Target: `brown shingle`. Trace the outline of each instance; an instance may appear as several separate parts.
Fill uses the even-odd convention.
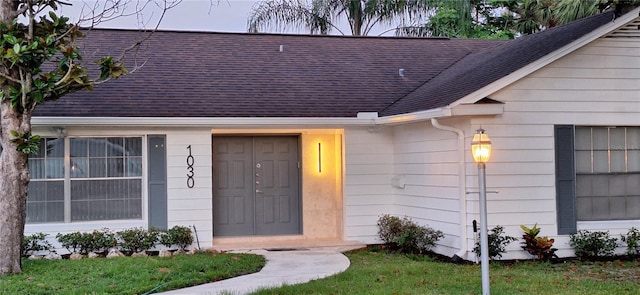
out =
[[[77,92],[62,99],[39,106],[36,116],[141,117],[354,117],[359,112],[376,112],[409,93],[472,51],[492,46],[500,42],[484,40],[463,40],[375,37],[358,37],[178,32],[156,32],[144,45],[140,55],[147,62],[139,71],[114,81],[96,86],[94,91]],[[88,32],[84,60],[94,60],[106,54],[118,55],[119,49],[133,43],[142,34],[136,31],[99,29]],[[404,68],[404,77],[399,76],[398,71]]]

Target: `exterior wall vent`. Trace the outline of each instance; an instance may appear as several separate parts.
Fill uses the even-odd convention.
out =
[[[640,38],[640,16],[633,21],[622,27],[612,32],[605,36],[605,38],[616,38],[621,39],[636,38]]]

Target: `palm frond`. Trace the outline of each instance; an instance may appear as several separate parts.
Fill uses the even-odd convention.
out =
[[[600,0],[583,0],[579,1],[569,0],[560,0],[556,6],[553,11],[557,24],[558,25],[565,24],[582,18],[600,13],[599,7],[600,3]]]
[[[327,34],[332,26],[327,23],[331,22],[323,16],[315,14],[312,8],[305,2],[301,0],[273,0],[258,3],[253,7],[250,13],[247,24],[249,32],[257,33],[256,32],[272,30],[283,31],[293,28],[302,29],[307,29],[312,33],[316,33]]]

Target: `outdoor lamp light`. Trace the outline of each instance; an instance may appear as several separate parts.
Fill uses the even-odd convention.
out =
[[[480,163],[485,163],[489,160],[491,153],[491,142],[488,135],[484,133],[486,131],[483,129],[478,129],[472,140],[471,144],[472,154],[475,162]]]
[[[491,152],[491,142],[487,134],[483,133],[486,130],[482,129],[478,129],[471,142],[471,148],[474,161],[478,163],[479,208],[480,218],[480,249],[482,284],[482,295],[490,295],[489,261],[488,236],[487,209],[486,186],[486,177],[485,175],[486,163],[489,159]]]

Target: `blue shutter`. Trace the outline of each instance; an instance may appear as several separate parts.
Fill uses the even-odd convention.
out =
[[[167,183],[166,146],[165,148],[166,139],[164,135],[148,135],[148,175],[149,221],[149,228],[167,229]]]
[[[577,229],[576,218],[575,179],[574,140],[574,126],[570,125],[555,125],[555,157],[556,189],[557,216],[558,234],[564,235],[569,234],[576,233]]]

